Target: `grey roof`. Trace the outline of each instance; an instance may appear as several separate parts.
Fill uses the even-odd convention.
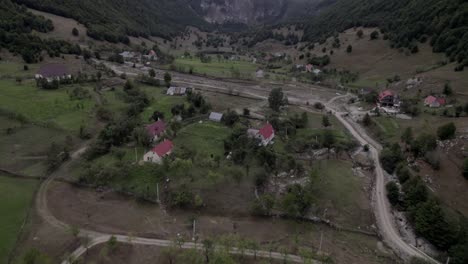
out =
[[[215,112],[211,112],[209,118],[210,120],[217,121],[221,121],[223,116],[223,114],[221,113]]]
[[[187,88],[185,87],[170,87],[169,89],[168,87],[167,93],[168,95],[172,94],[177,95],[182,95],[186,93],[187,92]]]

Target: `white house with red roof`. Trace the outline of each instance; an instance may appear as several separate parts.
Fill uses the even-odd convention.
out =
[[[170,140],[166,140],[156,146],[151,150],[144,155],[143,160],[146,162],[150,162],[160,164],[162,163],[163,156],[164,157],[171,154],[174,146],[172,142]]]
[[[166,130],[166,125],[164,121],[160,119],[158,121],[146,126],[146,130],[152,141],[156,141],[163,135]]]
[[[433,108],[437,108],[445,105],[446,103],[446,99],[441,97],[436,97],[431,95],[427,97],[426,97],[424,101],[424,105]]]
[[[259,139],[261,140],[261,144],[259,145],[266,146],[272,143],[275,136],[275,132],[273,126],[268,123],[259,130],[254,129],[250,129],[246,132],[250,137],[254,137]]]

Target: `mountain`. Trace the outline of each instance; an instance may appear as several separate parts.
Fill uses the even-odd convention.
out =
[[[191,2],[191,6],[201,14],[207,22],[221,24],[227,22],[241,23],[250,25],[272,21],[282,16],[286,7],[287,0],[197,0]]]
[[[207,21],[211,23],[216,23],[220,24],[227,23],[241,23],[251,26],[261,24],[275,24],[279,22],[294,20],[315,13],[320,3],[329,1],[331,0],[192,0],[190,3],[191,7]]]
[[[309,41],[320,41],[329,36],[346,29],[359,26],[372,27],[379,27],[384,38],[389,39],[393,48],[408,48],[413,52],[418,52],[417,43],[430,41],[434,52],[445,52],[452,61],[458,61],[459,65],[455,70],[462,70],[464,66],[468,65],[468,2],[464,0],[335,0],[318,15],[311,16],[305,20],[306,26],[304,40]]]
[[[92,0],[68,1],[60,0],[13,0],[19,4],[23,4],[31,8],[74,19],[85,25],[88,29],[88,35],[98,40],[106,40],[112,42],[128,42],[128,36],[159,36],[165,38],[170,38],[184,30],[186,26],[194,26],[204,29],[210,29],[210,24],[207,22],[190,7],[188,0],[102,0],[98,1]]]
[[[33,30],[46,33],[51,31],[54,27],[51,21],[39,16],[34,15],[23,6],[18,5],[9,0],[0,0],[0,49],[4,48],[15,54],[20,54],[26,63],[34,63],[42,60],[42,51],[46,51],[50,57],[58,56],[63,53],[70,54],[81,54],[81,47],[66,42],[52,39],[42,39],[35,35],[31,34]]]

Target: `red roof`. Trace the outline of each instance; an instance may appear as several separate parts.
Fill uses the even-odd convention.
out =
[[[168,154],[172,151],[173,147],[173,143],[169,140],[166,140],[156,146],[152,149],[152,152],[156,153],[159,157],[162,157]]]
[[[390,90],[386,90],[382,92],[379,95],[379,100],[381,100],[388,96],[394,96],[394,92]]]
[[[274,133],[274,130],[271,124],[267,123],[269,124],[267,124],[259,130],[259,134],[265,139],[267,139],[271,137]]]
[[[153,137],[157,135],[158,136],[162,134],[166,129],[166,125],[163,120],[158,120],[158,121],[152,124],[147,126],[146,128],[149,134],[149,135]]]
[[[425,100],[424,102],[429,105],[435,102],[436,100],[437,102],[437,98],[431,95],[432,96],[428,96]]]
[[[441,97],[437,98],[437,102],[441,105],[445,105],[446,103],[446,99],[444,98],[439,98]]]

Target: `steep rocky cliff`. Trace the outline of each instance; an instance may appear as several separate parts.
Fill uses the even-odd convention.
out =
[[[273,21],[282,17],[287,7],[287,0],[199,0],[197,4],[199,4],[199,11],[201,11],[206,21],[213,23],[219,23],[232,22],[250,24],[264,23]]]

